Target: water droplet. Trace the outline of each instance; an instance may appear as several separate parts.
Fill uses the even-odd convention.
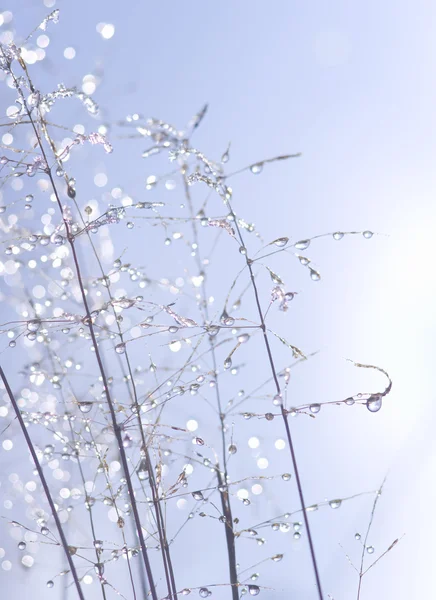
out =
[[[40,529],[42,535],[46,535],[45,536],[49,534],[49,529],[45,526],[41,527],[41,531]]]
[[[273,399],[273,405],[276,406],[281,406],[282,404],[282,395],[279,393],[275,395]]]
[[[232,364],[232,361],[230,357],[229,357],[225,359],[224,364],[224,369],[228,369],[231,368]]]
[[[204,497],[202,492],[200,491],[195,491],[193,492],[192,493],[192,497],[195,499],[193,500],[199,501],[204,500]]]
[[[255,174],[259,174],[262,172],[263,168],[263,163],[259,163],[252,165],[250,168],[251,173]]]
[[[291,478],[291,474],[289,473],[286,473],[282,474],[282,479],[285,481],[289,481]]]
[[[103,545],[103,541],[101,540],[94,540],[94,547],[98,550],[102,549]]]
[[[321,279],[321,275],[316,271],[314,269],[310,268],[310,276],[313,281],[318,281]]]
[[[240,246],[239,250],[240,254],[245,255],[247,254],[247,250],[245,246]]]
[[[35,319],[28,321],[27,326],[28,331],[33,332],[37,332],[39,329],[41,325],[41,321],[38,319]]]
[[[366,402],[366,406],[369,411],[374,413],[379,411],[381,409],[382,405],[382,396],[379,394],[375,394],[371,396],[370,396]]]
[[[209,597],[212,593],[208,588],[202,587],[201,589],[200,587],[199,593],[200,597],[205,598]]]
[[[364,234],[362,234],[365,239],[369,239],[373,237],[374,233],[368,230],[367,230],[362,233]]]
[[[53,588],[54,586],[54,582],[52,580],[48,580],[46,584],[47,588]]]
[[[137,469],[137,474],[139,479],[142,480],[146,479],[147,475],[147,464],[145,459],[142,459],[139,464],[139,465]]]
[[[99,574],[100,578],[103,574],[104,572],[104,564],[102,563],[98,563],[94,564],[94,569],[98,576]]]
[[[191,589],[187,588],[184,588],[181,592],[181,594],[185,596],[190,594],[191,593]]]
[[[260,592],[260,590],[259,586],[250,584],[248,587],[249,594],[253,596],[257,596]]]
[[[301,535],[302,534],[298,531],[295,531],[293,534],[293,538],[297,540],[300,539]]]
[[[289,240],[289,238],[285,237],[283,237],[275,240],[275,241],[272,243],[278,247],[285,247]]]
[[[25,550],[26,548],[26,543],[23,541],[22,541],[18,543],[18,549],[21,550]]]
[[[356,540],[360,540],[361,538],[361,534],[359,533],[355,533],[355,536],[354,536]]]
[[[340,499],[334,499],[336,500],[332,500],[329,502],[329,506],[333,509],[336,509],[340,507],[342,502],[342,500]]]
[[[93,406],[93,403],[89,401],[84,401],[86,402],[80,402],[78,403],[79,409],[82,413],[89,413],[91,410]]]
[[[294,246],[296,249],[300,250],[304,250],[308,248],[310,244],[310,240],[306,239],[307,240],[302,240],[295,243]]]
[[[229,444],[228,450],[229,454],[235,454],[237,452],[237,448],[236,445],[232,444],[230,446]]]
[[[215,337],[219,331],[219,327],[214,325],[212,325],[207,328],[208,335],[211,337]]]
[[[272,555],[272,560],[275,562],[280,562],[283,558],[283,554],[277,554],[273,556]]]
[[[321,411],[321,405],[318,403],[314,403],[309,406],[310,411],[315,414]]]
[[[342,239],[344,237],[344,233],[342,232],[337,232],[333,233],[333,238],[338,241]]]
[[[125,343],[119,343],[119,344],[115,346],[115,349],[116,353],[120,354],[124,354],[125,352]]]
[[[233,326],[235,321],[233,317],[229,316],[226,310],[225,309],[221,315],[220,320],[220,322],[224,325],[229,326]]]
[[[228,162],[230,157],[229,152],[229,147],[223,154],[221,158],[221,162],[224,164]]]
[[[367,545],[366,550],[368,554],[373,554],[375,550],[373,546],[368,546]]]

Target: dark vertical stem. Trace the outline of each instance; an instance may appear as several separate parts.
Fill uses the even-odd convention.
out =
[[[116,418],[115,410],[109,389],[106,374],[96,338],[82,277],[76,249],[74,243],[75,241],[68,222],[64,217],[62,217],[70,246],[75,267],[83,304],[85,309],[87,322],[91,336],[107,402],[111,416],[112,424],[119,449],[122,464],[127,484],[129,494],[142,554],[153,600],[158,600],[150,563],[145,542],[131,478],[128,465],[127,458],[122,439],[121,430]],[[48,161],[42,141],[33,119],[32,115],[25,104],[26,109],[41,151],[44,161],[48,166]],[[47,168],[46,173],[49,178],[61,215],[63,215],[63,210],[62,205],[53,177],[51,170]]]
[[[95,530],[92,507],[90,505],[88,510],[93,543],[97,539]],[[79,454],[77,454],[76,458],[81,480],[82,481],[83,489],[86,490],[86,482]],[[49,345],[47,349],[48,358],[52,366],[53,374],[56,371],[55,364]],[[75,434],[70,419],[67,420],[73,444],[75,441]],[[106,600],[106,596],[105,587],[100,579],[100,584],[103,600]],[[61,388],[60,395],[66,412],[67,407],[63,391]],[[96,563],[100,562],[98,550],[95,548]],[[65,597],[67,593],[67,586],[64,586]],[[29,301],[33,308],[34,308],[32,300]]]
[[[291,455],[292,462],[296,480],[298,493],[304,521],[308,537],[310,551],[319,599],[323,600],[322,588],[314,547],[312,536],[307,515],[302,486],[293,442],[288,421],[288,415],[281,403],[281,413],[285,428]],[[273,378],[278,395],[281,391],[266,329],[264,316],[261,307],[256,283],[252,267],[252,263],[246,254],[246,261],[249,271],[260,321],[264,341]],[[234,224],[238,233],[239,238],[242,246],[244,244],[240,229],[236,218]],[[232,213],[234,213],[229,203],[229,207]]]
[[[32,442],[23,419],[19,408],[2,367],[0,365],[0,376],[4,384],[23,434],[25,438],[40,479],[58,530],[62,545],[71,571],[80,600],[84,600],[84,597],[76,570],[61,523],[58,516],[43,470],[40,464]]]
[[[223,464],[223,472],[221,472],[219,464],[216,465],[216,471],[218,483],[218,489],[220,496],[222,509],[225,520],[225,532],[227,549],[229,572],[232,595],[232,600],[239,600],[239,595],[238,590],[239,584],[237,570],[237,565],[235,539],[233,525],[233,519],[229,494],[228,492],[227,481],[228,474],[227,467],[225,427],[225,414],[223,413],[218,379],[217,377],[214,386],[220,422]],[[183,173],[184,188],[190,211],[194,240],[197,246],[196,259],[198,269],[201,270],[201,261],[199,253],[198,235],[192,201],[186,177]],[[206,285],[204,279],[201,285],[204,317],[206,323],[209,319]],[[213,340],[209,337],[209,342],[211,353],[214,373],[217,374],[217,365],[215,348]]]
[[[177,591],[171,557],[167,540],[161,507],[157,497],[157,490],[147,444],[141,419],[136,386],[130,361],[127,350],[125,354],[128,373],[130,377],[134,399],[135,409],[147,466],[147,471],[153,498],[153,502],[156,515],[156,522],[158,531],[167,586],[169,598],[173,598],[177,600]],[[104,276],[104,271],[99,257],[92,240],[87,232],[88,238],[99,266],[101,272]],[[124,338],[118,320],[115,319],[121,341],[124,342]],[[108,294],[111,301],[114,299],[108,287]],[[121,357],[119,357],[121,367],[124,373]],[[128,380],[126,385],[130,393]],[[144,573],[141,570],[141,581]]]

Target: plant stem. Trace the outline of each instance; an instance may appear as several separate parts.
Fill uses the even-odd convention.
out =
[[[26,441],[40,479],[60,536],[62,545],[71,571],[80,600],[84,600],[84,597],[76,570],[61,523],[42,468],[40,464],[33,444],[23,419],[19,408],[2,367],[0,365],[0,376],[4,384],[18,421]]]
[[[63,215],[63,210],[57,188],[54,181],[51,169],[47,167],[46,173],[48,176],[60,211],[62,216],[76,271],[79,286],[86,315],[86,320],[91,336],[107,402],[111,416],[113,429],[117,442],[119,448],[120,456],[126,480],[142,554],[153,600],[158,600],[150,564],[143,534],[132,482],[130,474],[126,455],[122,440],[121,429],[117,421],[113,402],[110,393],[106,375],[98,345],[87,300],[76,249],[74,243],[74,237],[70,230],[69,223]],[[30,121],[31,121],[34,132],[45,163],[48,165],[48,161],[42,141],[30,111],[25,103],[26,110]]]
[[[306,507],[295,451],[288,421],[288,414],[281,403],[281,413],[286,432],[287,440],[289,445],[293,467],[295,475],[300,503],[303,514],[303,518],[307,532],[311,557],[319,599],[323,600],[321,582],[309,523],[305,507]],[[261,308],[257,285],[255,279],[250,259],[245,255],[247,266],[249,270],[251,280],[258,312],[261,323],[261,328],[271,370],[277,393],[281,395],[281,391],[267,333],[264,316]],[[234,224],[236,228],[242,247],[244,244],[239,225],[235,217]],[[229,202],[230,211],[234,214]]]
[[[227,484],[228,473],[227,468],[225,426],[225,416],[222,410],[222,406],[218,378],[214,385],[220,422],[223,463],[223,473],[221,473],[220,466],[216,465],[217,480],[223,514],[225,518],[225,531],[228,559],[229,574],[232,594],[232,600],[238,600],[239,596],[238,590],[239,584],[237,572],[237,565],[233,519]],[[199,244],[197,226],[191,197],[185,172],[183,178],[186,197],[190,211],[193,235],[197,248],[196,256],[197,268],[201,271],[201,261],[199,251]],[[205,325],[209,320],[209,315],[205,280],[203,279],[201,285]],[[208,336],[212,359],[214,373],[217,374],[217,363],[214,341]]]

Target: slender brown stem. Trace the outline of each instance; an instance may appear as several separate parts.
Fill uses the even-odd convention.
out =
[[[156,515],[156,523],[158,531],[160,543],[162,550],[162,556],[169,598],[173,598],[177,600],[177,590],[172,562],[166,535],[161,506],[157,499],[157,490],[146,439],[141,419],[137,391],[128,353],[126,351],[125,356],[134,398],[134,402],[143,448],[145,453],[145,457],[150,486],[152,493],[154,507]],[[104,275],[104,271],[99,257],[88,231],[87,230],[88,239],[91,245],[102,275]],[[121,342],[125,342],[118,320],[115,318]],[[114,300],[109,287],[108,290],[108,295],[111,301]],[[121,361],[121,357],[119,357],[122,370],[124,371]],[[126,381],[127,388],[129,389],[129,383]],[[116,317],[115,311],[114,316]],[[77,208],[77,203],[75,202]]]
[[[0,376],[4,384],[15,413],[23,434],[25,438],[40,479],[59,533],[60,538],[74,581],[80,599],[84,600],[84,597],[76,570],[60,520],[54,503],[42,468],[39,462],[35,449],[28,432],[17,403],[8,381],[2,367],[0,365]]]
[[[359,578],[357,594],[357,600],[360,600],[361,594],[361,590],[363,577],[365,573],[363,569],[364,563],[365,554],[367,542],[372,525],[377,505],[379,499],[384,485],[387,477],[385,477],[378,491],[374,500],[371,512],[370,519],[365,536],[362,547],[362,551],[360,565],[359,574]]]
[[[221,397],[218,379],[217,378],[214,386],[220,422],[223,464],[223,472],[221,472],[219,464],[216,465],[216,471],[223,515],[225,519],[225,531],[228,559],[229,574],[231,586],[232,600],[238,600],[239,596],[238,590],[239,584],[237,570],[237,563],[232,513],[230,499],[227,486],[227,480],[228,474],[227,467],[225,425],[225,416],[222,409]],[[185,193],[190,210],[193,235],[197,248],[196,256],[197,268],[201,271],[201,260],[199,252],[199,244],[197,226],[191,197],[185,173],[183,177]],[[201,286],[205,325],[209,320],[209,314],[207,302],[207,294],[205,280],[203,279]],[[214,373],[217,373],[217,364],[215,346],[213,341],[209,336],[209,343],[211,352],[213,368]]]
[[[323,600],[322,587],[311,532],[307,515],[302,486],[294,446],[288,421],[288,414],[281,403],[281,413],[286,432],[287,440],[289,445],[293,467],[295,475],[300,503],[303,514],[303,518],[307,532],[311,557],[319,599]],[[251,262],[247,255],[245,255],[247,266],[249,270],[251,280],[258,312],[261,323],[261,328],[271,370],[277,393],[280,395],[281,391],[273,358],[269,341],[264,317],[260,302],[257,286]],[[244,244],[237,218],[234,222],[242,247]],[[228,203],[230,210],[233,213],[230,203]]]
[[[112,425],[119,449],[121,461],[126,480],[141,550],[153,600],[158,600],[150,563],[145,542],[131,478],[128,465],[127,458],[124,448],[120,426],[117,421],[115,411],[108,384],[106,374],[96,338],[82,277],[76,249],[74,243],[74,235],[71,233],[68,221],[62,216],[71,250],[82,299],[86,314],[86,318],[94,348],[97,361],[109,410],[111,415]],[[25,103],[25,106],[41,151],[45,163],[48,164],[46,153],[38,130],[36,126],[31,113]],[[63,210],[59,195],[52,174],[51,169],[47,168],[46,172],[49,178],[60,211],[63,216]]]

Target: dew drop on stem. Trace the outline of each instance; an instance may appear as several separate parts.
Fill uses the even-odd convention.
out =
[[[310,244],[310,240],[306,239],[307,240],[301,240],[295,243],[294,246],[296,249],[300,250],[304,250],[308,248]]]
[[[220,320],[221,324],[228,326],[233,326],[235,320],[233,317],[229,316],[226,310],[224,310],[221,315]]]
[[[263,163],[255,163],[257,164],[253,164],[250,168],[251,173],[255,174],[259,174],[262,172],[263,168]]]
[[[275,562],[280,562],[283,558],[283,554],[277,554],[273,556],[272,555],[272,560]]]
[[[255,585],[248,585],[248,590],[250,595],[253,596],[257,596],[260,592],[260,590],[259,586]]]
[[[119,343],[119,344],[115,346],[115,349],[116,353],[120,354],[124,354],[125,352],[125,343]]]
[[[142,459],[139,464],[138,468],[137,469],[137,474],[139,479],[142,480],[146,479],[148,473],[147,468],[147,464],[146,459]]]
[[[41,321],[38,319],[35,319],[28,321],[27,326],[28,331],[33,332],[37,332],[39,329],[41,325]]]
[[[370,396],[366,402],[366,406],[369,411],[373,413],[377,412],[381,409],[382,405],[382,396],[379,394],[375,394]]]
[[[286,246],[289,240],[289,238],[285,237],[281,237],[283,238],[279,238],[274,241],[273,244],[280,248]]]
[[[315,270],[311,268],[310,269],[310,276],[313,281],[318,281],[321,279],[321,275]]]

